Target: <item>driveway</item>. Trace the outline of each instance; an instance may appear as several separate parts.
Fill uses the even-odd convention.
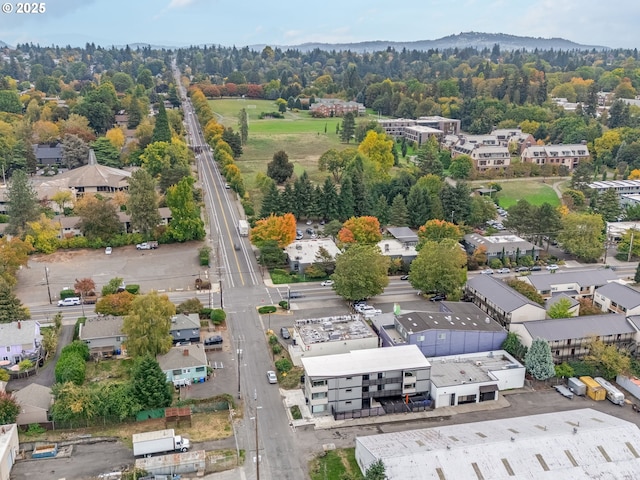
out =
[[[32,383],[50,387],[55,383],[55,366],[59,357],[61,350],[73,340],[74,325],[63,325],[59,335],[57,349],[54,357],[49,359],[45,365],[39,369],[36,375],[26,378],[21,378],[10,380],[7,387],[7,391],[14,391],[19,390]]]

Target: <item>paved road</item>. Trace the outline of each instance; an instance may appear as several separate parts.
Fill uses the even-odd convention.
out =
[[[217,271],[222,287],[222,302],[227,313],[227,324],[240,358],[240,395],[245,407],[245,415],[236,430],[240,447],[247,451],[247,462],[243,469],[243,477],[249,479],[256,478],[256,436],[258,437],[259,477],[263,479],[299,480],[307,465],[301,462],[277,386],[267,383],[266,371],[274,368],[268,352],[264,326],[260,321],[255,305],[273,302],[279,295],[276,290],[265,287],[251,246],[247,237],[240,237],[237,230],[238,220],[245,217],[240,212],[233,192],[225,188],[225,180],[220,174],[208,148],[204,148],[197,156],[198,170],[208,214],[209,235],[216,259],[213,271]],[[205,141],[189,100],[185,99],[183,105],[190,144],[204,146]],[[180,85],[178,71],[174,68],[176,83]],[[181,86],[181,97],[186,98],[184,90]],[[236,251],[234,244],[241,248]]]

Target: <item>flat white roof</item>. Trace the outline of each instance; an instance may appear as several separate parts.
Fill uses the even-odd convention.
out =
[[[388,480],[465,480],[482,478],[486,480],[515,479],[636,479],[640,470],[640,429],[632,423],[591,409],[579,409],[568,411],[391,433],[356,438],[356,457],[360,463],[364,455],[383,460]]]
[[[302,361],[306,374],[310,377],[339,377],[343,376],[417,368],[427,368],[431,365],[416,345],[408,345],[371,349],[355,350],[348,353],[313,357],[302,357]]]

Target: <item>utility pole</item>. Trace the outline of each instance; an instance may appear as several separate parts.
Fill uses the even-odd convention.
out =
[[[631,235],[629,248],[627,262],[630,262],[632,253],[633,242],[634,240],[634,236],[636,229],[636,225],[634,225],[634,227],[631,231]]]
[[[238,339],[237,344],[237,366],[238,388],[238,399],[242,398],[241,397],[241,371],[240,367],[242,356],[242,350],[240,347],[240,339]]]
[[[49,302],[51,304],[52,304],[52,300],[51,295],[49,282],[48,271],[48,267],[45,266],[45,275],[47,287]]]

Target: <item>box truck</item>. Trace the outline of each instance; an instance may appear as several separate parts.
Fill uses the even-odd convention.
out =
[[[568,380],[568,388],[576,395],[581,396],[585,396],[587,387],[582,381],[575,377],[570,377]]]
[[[189,440],[175,434],[174,429],[165,429],[165,430],[146,432],[138,434],[133,434],[132,439],[134,456],[150,456],[154,454],[180,451],[185,452],[190,448],[190,444]]]
[[[597,382],[593,378],[589,376],[583,376],[578,378],[586,385],[586,393],[588,397],[595,401],[601,401],[605,399],[607,393],[605,389]]]
[[[602,386],[606,391],[606,398],[613,403],[622,407],[625,403],[625,398],[623,393],[602,377],[595,377],[594,380]]]
[[[249,224],[247,220],[242,220],[242,219],[238,221],[238,231],[240,236],[248,236],[249,232]]]

